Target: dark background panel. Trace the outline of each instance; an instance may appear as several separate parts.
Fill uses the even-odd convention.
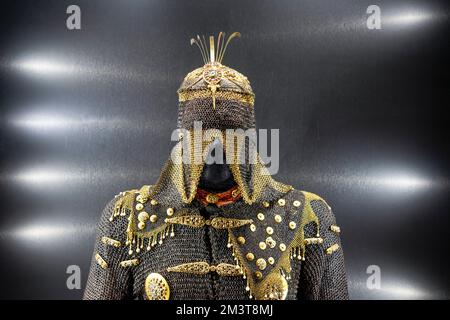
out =
[[[68,290],[66,286],[66,266],[79,265],[84,286],[92,253],[96,222],[104,205],[117,192],[154,182],[171,149],[170,135],[176,124],[177,108],[177,89],[185,74],[202,64],[198,50],[189,46],[189,38],[197,34],[240,31],[243,37],[231,44],[223,62],[248,76],[256,94],[256,114],[259,128],[280,128],[280,168],[277,179],[321,195],[331,204],[343,231],[342,238],[349,278],[350,296],[354,299],[449,299],[450,293],[447,251],[449,223],[449,165],[447,132],[449,99],[448,44],[449,10],[444,1],[238,1],[20,1],[2,1],[0,28],[1,39],[0,62],[0,200],[0,268],[1,298],[60,299],[79,299],[83,290]],[[66,7],[72,4],[80,5],[82,30],[69,31],[66,27]],[[368,30],[366,8],[372,3],[381,7],[382,30]],[[371,290],[367,287],[367,267],[378,265],[381,271],[381,289]]]

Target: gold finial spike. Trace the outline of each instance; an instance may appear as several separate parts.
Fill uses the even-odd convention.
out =
[[[215,44],[215,40],[214,36],[209,36],[209,53],[208,48],[207,42],[204,35],[200,36],[198,34],[196,38],[191,38],[190,43],[191,45],[196,44],[200,51],[203,59],[204,64],[217,62],[222,63],[227,47],[231,40],[237,37],[239,38],[241,35],[238,31],[231,34],[225,43],[225,33],[220,31],[217,40],[217,47]]]
[[[209,38],[210,42],[210,59],[211,63],[214,63],[215,61],[215,49],[214,40],[214,36],[210,36]]]
[[[207,57],[207,62],[210,62],[210,57],[208,53],[207,47],[207,43],[205,39],[205,37],[206,36],[202,35],[202,45],[204,49],[205,53],[205,54]]]
[[[201,53],[204,64],[208,63],[207,62],[207,58],[204,51],[202,46],[201,45],[201,41],[197,41],[200,40],[199,36],[197,36],[198,38],[198,40],[194,39],[196,38],[191,38],[190,43],[192,46],[195,43],[199,49]]]
[[[222,63],[225,52],[229,43],[233,38],[238,37],[238,38],[242,36],[241,35],[239,32],[234,32],[234,33],[230,35],[225,44],[221,53],[219,53],[219,55],[217,59],[218,62]]]
[[[221,50],[221,46],[223,46],[224,42],[224,37],[225,33],[223,32],[219,32],[218,38],[217,39],[216,58],[220,57],[219,56],[220,50]],[[218,62],[220,62],[219,60]]]

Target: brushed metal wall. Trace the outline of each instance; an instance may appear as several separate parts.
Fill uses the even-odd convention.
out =
[[[0,119],[0,284],[0,298],[43,299],[77,299],[81,297],[89,266],[97,221],[102,208],[113,195],[123,190],[153,183],[170,151],[170,134],[176,123],[177,103],[176,89],[186,73],[202,64],[198,50],[189,46],[189,38],[195,34],[240,31],[243,37],[230,46],[224,63],[248,75],[256,94],[256,113],[259,128],[280,128],[281,167],[277,179],[323,196],[332,206],[341,227],[352,299],[448,299],[450,295],[448,264],[449,196],[449,166],[446,110],[449,103],[449,73],[444,67],[449,55],[448,45],[449,9],[442,1],[286,1],[137,1],[2,1],[0,26],[1,40],[0,61],[1,98]],[[81,30],[67,30],[67,7],[73,3],[81,7]],[[373,3],[381,8],[381,30],[368,30],[366,9]],[[79,266],[81,271],[81,289],[68,290],[66,268],[71,265]],[[381,289],[369,289],[367,267],[376,265],[381,269]]]

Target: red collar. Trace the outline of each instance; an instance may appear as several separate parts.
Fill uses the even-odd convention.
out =
[[[218,206],[218,207],[226,205],[234,202],[241,198],[241,193],[237,185],[224,192],[218,193],[214,193],[198,188],[197,187],[196,199],[205,206],[209,204],[214,204]]]

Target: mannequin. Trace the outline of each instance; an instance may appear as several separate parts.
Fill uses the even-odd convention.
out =
[[[225,41],[224,34],[220,32],[217,42],[210,36],[210,52],[205,52],[206,44],[203,38],[192,39],[190,44],[198,44],[205,65],[188,73],[178,91],[179,100],[177,128],[186,130],[180,138],[188,140],[189,155],[196,155],[195,122],[202,121],[202,148],[210,148],[203,163],[183,162],[183,148],[175,148],[155,183],[124,191],[115,196],[105,207],[100,219],[92,263],[84,298],[91,299],[204,300],[240,300],[347,299],[348,295],[344,262],[339,235],[340,231],[330,206],[320,196],[274,180],[258,156],[242,159],[236,156],[247,152],[246,145],[238,143],[241,139],[227,140],[227,129],[256,129],[254,96],[248,77],[222,64],[225,49],[232,38],[240,37],[240,33],[234,33]],[[233,152],[225,159],[223,144]],[[209,136],[209,129],[215,129],[214,136]]]
[[[204,165],[203,171],[199,183],[199,187],[207,191],[214,192],[223,192],[228,190],[236,184],[234,180],[231,172],[226,162],[226,158],[225,154],[220,146],[220,142],[216,140],[213,144],[210,152],[207,157],[207,164]],[[216,154],[220,149],[223,154],[222,156],[224,160],[223,163],[215,163],[214,160]]]

